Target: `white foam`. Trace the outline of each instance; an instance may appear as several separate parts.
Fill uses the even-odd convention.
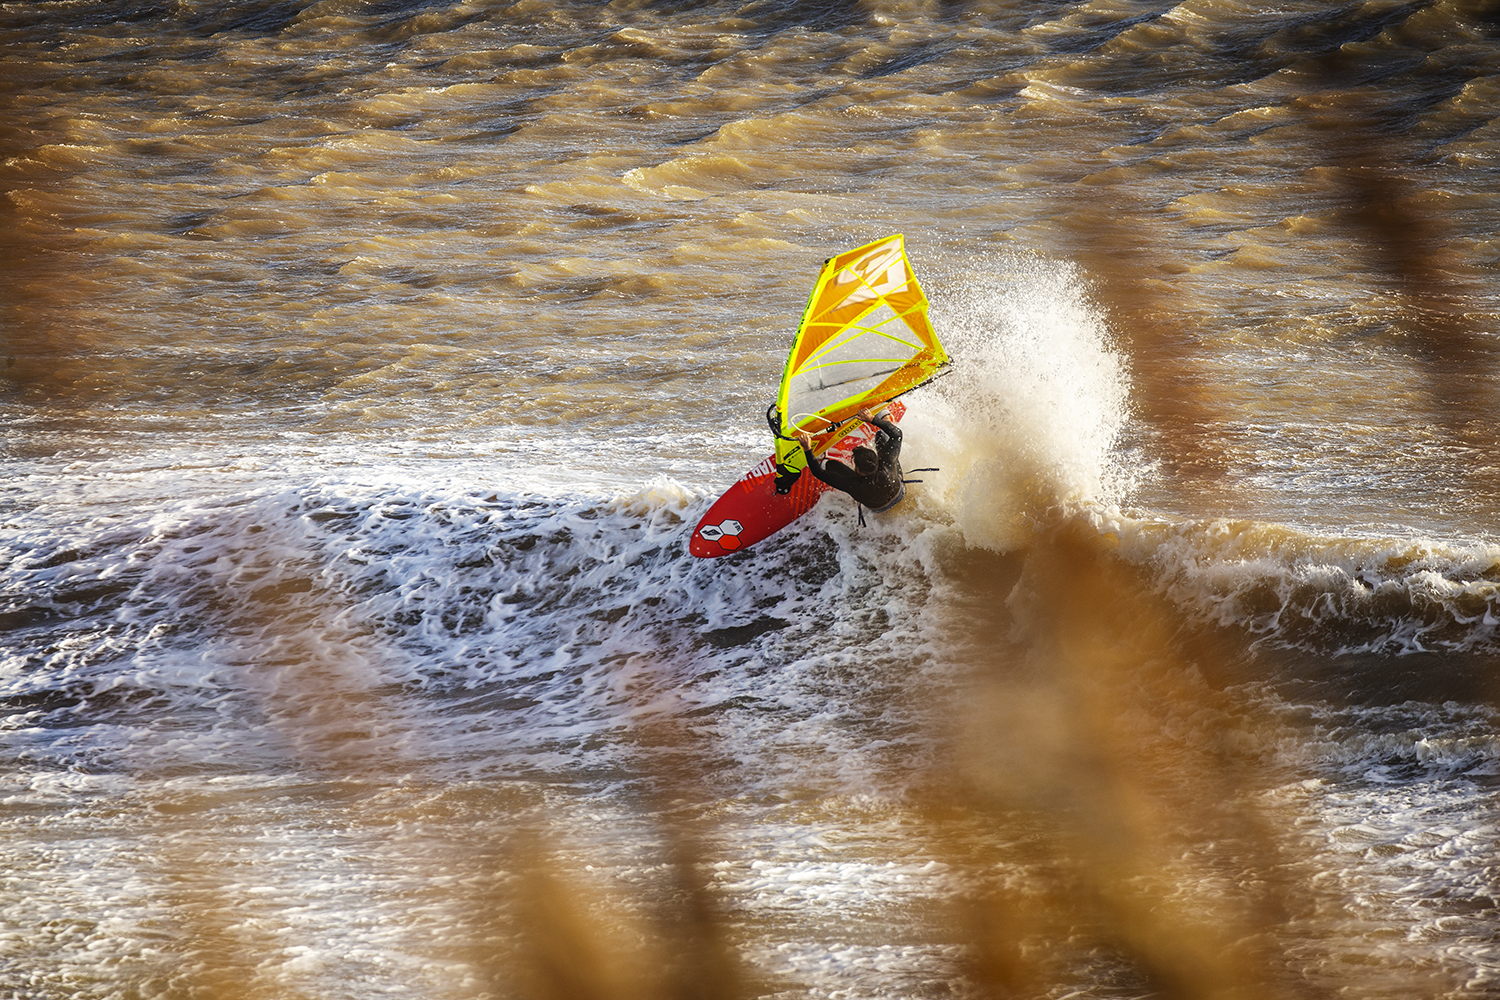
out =
[[[1258,642],[1339,656],[1354,653],[1482,652],[1495,650],[1500,639],[1500,545],[1485,539],[1314,533],[1276,524],[1222,519],[1171,523],[1145,514],[1095,508],[1088,514],[1101,533],[1118,541],[1120,554],[1154,572],[1164,592],[1194,617],[1253,632]]]
[[[1004,281],[934,294],[932,316],[953,361],[952,372],[910,398],[911,408],[902,425],[909,435],[903,463],[911,467],[938,466],[941,472],[923,474],[926,495],[938,498],[970,544],[1003,551],[1024,543],[1030,536],[1032,522],[1052,508],[1086,502],[1117,502],[1128,485],[1127,468],[1112,451],[1128,414],[1128,383],[1123,362],[1111,345],[1108,330],[1074,269],[1063,263],[1024,258],[996,265]]]

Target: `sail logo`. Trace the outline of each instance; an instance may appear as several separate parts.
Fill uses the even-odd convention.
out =
[[[716,525],[702,525],[699,530],[699,536],[708,541],[717,541],[721,548],[732,551],[740,548],[741,542],[738,536],[743,529],[743,525],[738,521],[733,519],[727,519]]]

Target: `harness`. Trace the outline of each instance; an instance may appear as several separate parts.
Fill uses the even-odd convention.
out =
[[[885,505],[879,508],[872,508],[871,513],[877,514],[886,512],[896,506],[904,499],[905,491],[904,486],[909,483],[922,483],[922,479],[901,479],[902,488],[896,497]],[[865,510],[863,504],[857,504],[858,512],[858,524],[862,527],[867,526],[864,514]],[[910,472],[918,472],[939,471],[938,467],[906,470]]]

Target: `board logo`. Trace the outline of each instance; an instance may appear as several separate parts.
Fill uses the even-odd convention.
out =
[[[739,548],[741,544],[738,536],[743,529],[742,523],[733,519],[727,519],[716,525],[702,525],[699,530],[699,535],[707,541],[716,541],[723,549],[732,551]]]

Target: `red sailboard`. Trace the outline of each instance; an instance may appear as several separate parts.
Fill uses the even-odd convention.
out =
[[[787,494],[777,494],[775,490],[776,457],[770,455],[739,479],[712,505],[695,528],[689,546],[692,555],[702,558],[716,557],[743,549],[776,533],[810,510],[829,487],[805,469]],[[879,428],[855,420],[850,431],[830,446],[822,455],[851,465],[851,453],[856,446],[870,444]],[[906,409],[900,401],[891,404],[883,415],[898,423]]]

